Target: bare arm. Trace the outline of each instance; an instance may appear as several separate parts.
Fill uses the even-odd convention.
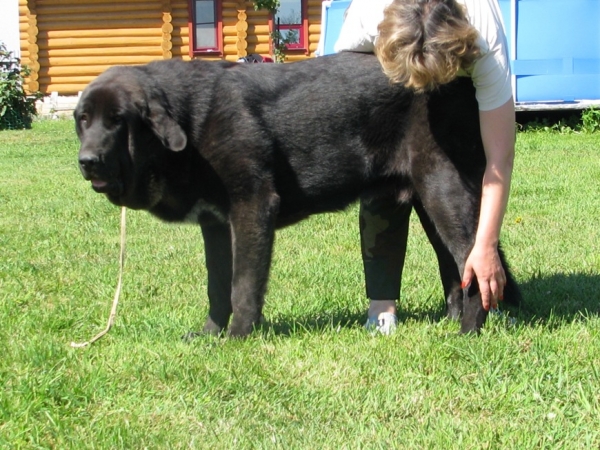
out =
[[[467,259],[462,280],[464,287],[471,283],[473,276],[477,277],[482,297],[483,306],[487,311],[491,307],[496,307],[498,300],[503,298],[503,290],[507,280],[498,253],[499,236],[509,195],[515,150],[515,115],[513,98],[498,108],[488,111],[480,111],[480,119],[481,133],[487,161],[483,181],[480,215],[474,247]]]

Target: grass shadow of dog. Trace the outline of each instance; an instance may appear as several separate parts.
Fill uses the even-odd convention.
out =
[[[535,275],[528,280],[518,283],[524,299],[519,307],[500,304],[500,309],[510,316],[516,318],[518,324],[529,326],[542,325],[551,328],[585,317],[600,316],[600,275],[588,273],[576,273],[570,274],[559,273],[548,276]],[[354,309],[341,307],[328,314],[306,315],[298,317],[281,317],[270,320],[262,325],[263,332],[287,336],[291,335],[298,330],[314,332],[330,329],[362,327],[367,319],[364,311],[359,313]],[[444,319],[446,315],[444,300],[440,298],[440,302],[427,302],[428,307],[417,310],[403,310],[400,304],[397,314],[399,324],[409,321],[436,323]]]
[[[518,319],[528,325],[540,324],[551,327],[583,317],[600,315],[600,275],[589,273],[576,273],[570,274],[559,273],[548,276],[536,274],[528,280],[520,283],[524,301],[518,312]]]
[[[294,334],[299,331],[308,332],[319,332],[334,329],[363,327],[367,319],[366,311],[359,313],[354,309],[346,308],[339,308],[327,313],[306,315],[291,317],[286,316],[267,320],[260,327],[261,331],[266,334],[273,333],[276,335],[289,336]],[[425,322],[437,322],[441,320],[445,317],[445,306],[441,298],[439,303],[430,307],[416,311],[399,309],[396,315],[400,324],[410,321]]]

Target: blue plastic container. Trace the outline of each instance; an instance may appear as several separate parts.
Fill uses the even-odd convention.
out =
[[[512,70],[515,77],[516,102],[572,102],[580,100],[600,100],[600,0],[499,0],[509,44]]]
[[[351,2],[350,0],[335,0],[333,1],[327,1],[323,2],[321,32],[319,47],[317,54],[321,56],[335,53],[333,48],[341,30],[345,12]]]

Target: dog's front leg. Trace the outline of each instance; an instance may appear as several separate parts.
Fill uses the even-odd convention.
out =
[[[230,218],[232,237],[233,273],[231,300],[233,312],[233,317],[228,330],[228,335],[239,337],[247,336],[260,321],[268,280],[275,233],[275,221],[279,203],[277,194],[269,194],[265,196],[256,196],[250,200],[234,204],[231,209]]]
[[[209,313],[203,329],[203,333],[219,334],[227,327],[232,312],[231,297],[232,275],[232,266],[231,232],[229,224],[215,222],[201,225],[204,242],[206,264],[208,275],[208,285]]]

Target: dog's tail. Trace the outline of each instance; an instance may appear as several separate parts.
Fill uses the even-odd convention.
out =
[[[507,263],[504,255],[501,248],[499,251],[500,257],[505,271],[506,279],[506,284],[504,288],[504,302],[509,305],[517,307],[521,305],[522,301],[522,295],[519,287],[513,276]]]

